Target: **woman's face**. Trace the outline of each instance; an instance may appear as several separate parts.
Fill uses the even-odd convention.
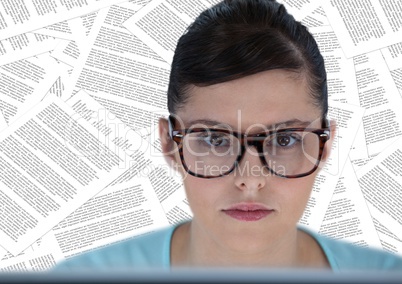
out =
[[[278,241],[294,229],[305,208],[318,170],[306,177],[290,179],[280,177],[270,174],[263,166],[253,146],[249,146],[238,168],[230,174],[217,178],[207,179],[192,176],[181,169],[185,190],[189,204],[194,215],[192,223],[199,233],[218,244],[239,251],[258,251],[266,244]],[[177,114],[186,128],[194,126],[194,121],[203,120],[215,121],[232,127],[233,131],[252,133],[263,132],[263,126],[276,128],[304,127],[321,128],[320,111],[313,103],[306,82],[303,78],[297,78],[294,73],[281,70],[271,70],[232,81],[205,87],[193,87],[190,91],[190,99]],[[162,147],[166,153],[169,147],[166,122],[161,124]],[[179,155],[176,150],[174,155],[166,157],[182,168]],[[252,210],[259,206],[265,208],[261,214],[242,213],[241,210]],[[292,122],[285,126],[284,122]],[[213,128],[218,126],[208,125]],[[330,147],[328,141],[326,147]]]

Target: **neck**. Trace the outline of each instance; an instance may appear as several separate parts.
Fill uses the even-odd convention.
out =
[[[173,266],[194,266],[203,267],[207,266],[220,267],[236,266],[265,267],[299,267],[305,265],[305,247],[302,243],[306,240],[299,232],[296,227],[283,234],[276,236],[260,236],[259,238],[253,237],[252,246],[247,246],[247,241],[241,242],[237,244],[229,243],[224,240],[218,239],[204,230],[193,221],[182,225],[176,229],[175,235],[175,241],[172,245],[172,262]]]

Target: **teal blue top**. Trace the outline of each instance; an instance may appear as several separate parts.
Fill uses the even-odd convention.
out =
[[[141,269],[154,268],[170,270],[170,246],[172,235],[177,225],[166,228],[144,235],[86,253],[69,259],[57,265],[55,271],[69,271],[87,269],[95,269],[99,270],[114,269]],[[402,271],[402,258],[392,254],[379,250],[358,247],[348,243],[328,238],[303,228],[299,228],[309,234],[316,240],[323,250],[333,271],[336,272],[348,270],[397,270]]]

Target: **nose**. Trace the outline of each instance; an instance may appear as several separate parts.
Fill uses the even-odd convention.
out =
[[[234,173],[235,175],[235,183],[238,188],[242,190],[257,191],[261,189],[265,186],[266,182],[266,175],[268,172],[265,168],[258,154],[256,147],[248,146],[242,158],[239,162]]]

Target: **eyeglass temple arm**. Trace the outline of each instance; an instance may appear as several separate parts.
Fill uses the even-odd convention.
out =
[[[328,140],[331,136],[330,124],[330,120],[328,118],[324,118],[323,121],[323,123],[322,128],[328,131],[326,131],[326,132],[328,136]]]
[[[323,128],[330,128],[330,119],[326,117],[326,118],[323,119]]]
[[[168,120],[168,126],[169,136],[172,141],[173,139],[173,135],[172,137],[173,133],[174,125],[174,120],[173,122],[174,118],[171,116],[173,115],[169,115]]]

